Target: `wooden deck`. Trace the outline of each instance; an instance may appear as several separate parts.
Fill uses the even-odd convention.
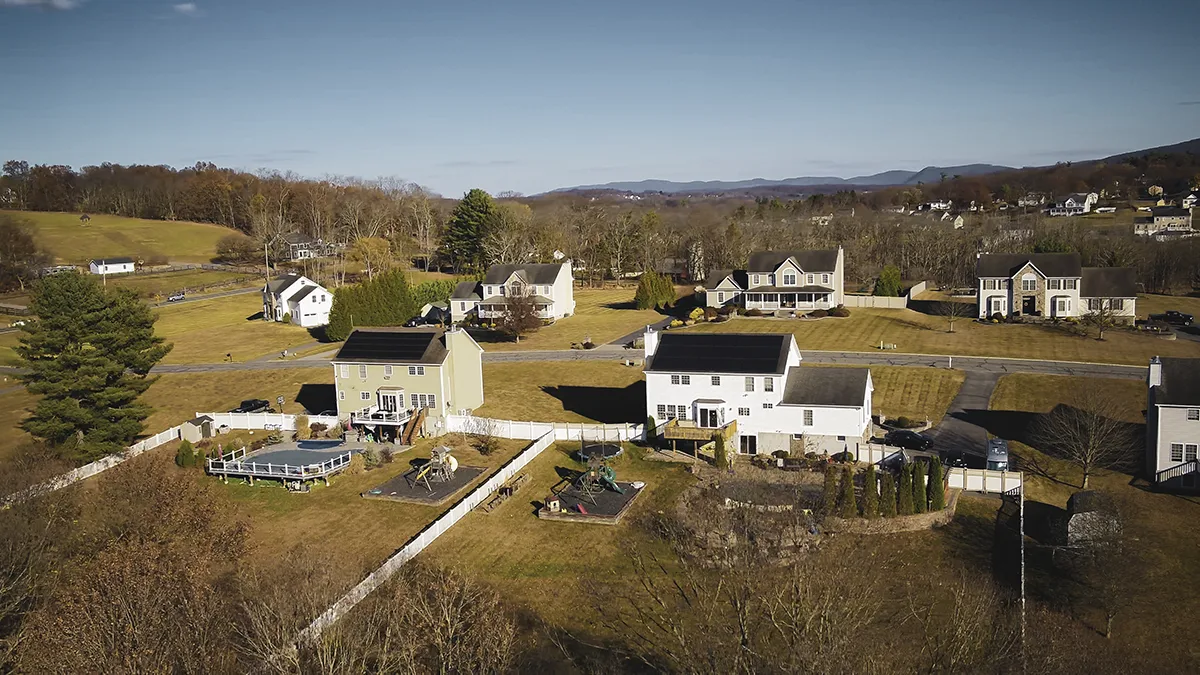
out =
[[[244,461],[246,450],[242,448],[225,455],[220,459],[206,459],[206,470],[208,474],[221,477],[226,481],[230,476],[248,478],[252,483],[255,478],[277,479],[284,481],[328,480],[329,476],[342,470],[350,464],[351,451],[316,464],[298,465]]]
[[[677,419],[670,419],[662,428],[662,437],[667,440],[710,441],[714,434],[720,433],[728,440],[737,434],[736,419],[719,428],[709,428],[694,426],[694,422],[681,425]]]

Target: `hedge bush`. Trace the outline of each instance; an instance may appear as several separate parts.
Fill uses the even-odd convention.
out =
[[[326,337],[333,342],[346,339],[356,326],[399,326],[414,316],[420,307],[409,284],[404,269],[395,269],[358,284],[337,289],[334,294],[329,323],[326,329]]]
[[[759,317],[764,316],[764,312],[756,308],[753,308],[745,311],[745,316],[754,317]]]
[[[829,311],[822,309],[818,309],[808,313],[808,316],[812,318],[823,318],[829,316]]]
[[[828,315],[834,317],[845,318],[850,316],[850,310],[842,305],[840,305],[828,311]]]

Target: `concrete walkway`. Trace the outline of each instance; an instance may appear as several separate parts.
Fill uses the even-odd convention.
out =
[[[976,456],[985,460],[988,434],[984,429],[968,421],[970,411],[985,411],[989,409],[990,398],[1001,376],[998,373],[969,369],[960,390],[941,421],[927,434],[934,439],[934,449],[940,452],[960,453]]]

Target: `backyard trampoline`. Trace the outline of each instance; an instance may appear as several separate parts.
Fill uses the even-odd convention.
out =
[[[621,445],[614,443],[591,443],[582,447],[576,453],[576,459],[582,463],[586,463],[593,457],[598,457],[605,460],[614,458],[619,456],[623,453],[623,449]]]

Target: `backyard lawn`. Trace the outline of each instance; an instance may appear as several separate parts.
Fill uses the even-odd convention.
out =
[[[15,366],[20,364],[13,349],[18,343],[19,339],[23,334],[20,330],[10,332],[0,333],[0,366]]]
[[[606,344],[648,325],[661,320],[665,317],[654,310],[636,310],[633,304],[634,288],[612,289],[575,289],[576,311],[574,315],[559,320],[554,324],[522,338],[519,343],[511,342],[506,336],[496,335],[493,340],[486,336],[478,339],[486,351],[512,350],[561,350],[571,348],[572,343],[582,343],[589,338],[597,345]]]
[[[19,445],[30,438],[24,431],[19,428],[19,423],[28,415],[27,410],[32,407],[36,397],[28,394],[22,389],[0,395],[0,419],[4,420],[4,428],[0,430],[0,463],[7,459],[12,451]],[[0,383],[0,388],[7,388],[14,385],[10,378],[10,382]]]
[[[883,414],[891,418],[905,416],[916,419],[928,419],[936,422],[944,416],[953,399],[957,395],[965,376],[964,371],[924,367],[870,366],[874,386],[872,414]]]
[[[307,330],[289,323],[266,322],[261,319],[262,301],[260,295],[251,293],[163,307],[158,309],[159,316],[155,332],[175,345],[162,363],[219,363],[229,352],[238,363],[315,341]]]
[[[94,258],[127,256],[144,259],[159,255],[175,262],[208,263],[214,257],[217,242],[234,230],[217,225],[177,221],[150,220],[98,214],[91,215],[87,223],[81,222],[79,213],[5,211],[33,224],[39,243],[63,263],[85,264]]]
[[[277,395],[285,398],[284,412],[291,414],[303,412],[306,404],[323,409],[333,408],[336,404],[333,388],[333,373],[330,367],[273,370],[233,371],[205,373],[172,373],[161,375],[142,397],[143,401],[155,408],[154,412],[146,421],[146,433],[152,434],[192,418],[196,412],[224,412],[237,406],[242,400],[254,398],[269,400],[274,408]]]
[[[1126,330],[1109,330],[1103,342],[1069,333],[1062,328],[1029,324],[983,324],[970,320],[957,320],[954,333],[947,332],[945,320],[910,310],[859,309],[851,309],[851,317],[840,319],[807,320],[751,318],[737,318],[721,323],[705,323],[686,329],[699,332],[793,332],[801,350],[855,351],[864,352],[878,351],[880,343],[895,344],[899,353],[945,354],[1132,364],[1144,365],[1152,355],[1200,357],[1200,344],[1182,340],[1168,341]]]
[[[217,292],[242,287],[262,285],[262,277],[234,272],[196,269],[156,274],[141,274],[112,277],[107,282],[112,285],[133,290],[143,297],[166,296],[176,291],[230,282],[229,285],[214,289],[210,292]]]
[[[1138,318],[1145,318],[1150,314],[1164,313],[1169,310],[1177,310],[1200,317],[1200,298],[1187,296],[1151,295],[1147,294],[1138,296],[1136,307]]]

